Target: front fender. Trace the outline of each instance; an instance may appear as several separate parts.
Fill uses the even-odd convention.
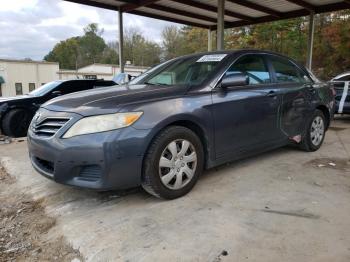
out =
[[[125,107],[120,111],[142,111],[143,113],[142,117],[133,125],[133,128],[143,130],[147,129],[149,132],[146,143],[150,143],[157,134],[166,127],[173,124],[182,124],[180,125],[192,124],[199,128],[203,136],[202,139],[205,139],[206,149],[210,159],[214,159],[214,129],[212,114],[210,109],[211,101],[211,96],[207,94],[198,94],[194,96],[191,95],[178,98],[168,99],[160,101],[154,101],[151,103],[147,103]]]

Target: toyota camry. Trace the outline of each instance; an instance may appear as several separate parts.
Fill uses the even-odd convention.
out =
[[[39,173],[59,183],[100,190],[120,189],[141,186],[148,192],[155,196],[167,199],[172,199],[183,196],[193,188],[203,171],[221,164],[294,143],[308,153],[320,149],[333,116],[334,98],[329,84],[320,81],[302,66],[291,59],[276,53],[254,50],[236,50],[205,53],[186,56],[168,61],[154,67],[125,85],[90,90],[58,97],[41,106],[32,121],[28,133],[28,142],[30,157],[33,166]]]

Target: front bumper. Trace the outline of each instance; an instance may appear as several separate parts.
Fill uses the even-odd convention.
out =
[[[33,167],[41,174],[59,183],[86,188],[102,190],[119,189],[131,188],[140,185],[143,156],[149,142],[148,138],[149,130],[138,130],[132,127],[106,132],[78,136],[66,139],[62,139],[61,137],[71,125],[77,121],[82,116],[75,114],[69,114],[71,120],[53,136],[44,138],[39,136],[30,128],[28,132],[28,142],[29,154]],[[46,110],[44,114],[55,115],[55,112]]]

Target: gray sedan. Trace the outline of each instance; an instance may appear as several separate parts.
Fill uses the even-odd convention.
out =
[[[309,74],[307,70],[292,60],[276,53],[254,50],[242,50],[205,53],[186,56],[171,60],[157,66],[125,85],[80,92],[57,98],[43,105],[33,119],[28,132],[28,143],[31,161],[35,169],[43,175],[59,183],[100,190],[123,189],[142,185],[146,191],[158,197],[172,199],[183,196],[193,188],[204,169],[211,168],[221,164],[290,144],[296,144],[306,151],[314,151],[320,148],[333,115],[334,99],[330,87]]]

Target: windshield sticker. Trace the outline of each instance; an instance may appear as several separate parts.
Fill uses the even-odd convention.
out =
[[[212,55],[205,55],[201,57],[201,58],[196,61],[197,62],[218,62],[222,60],[227,54],[214,54]]]

